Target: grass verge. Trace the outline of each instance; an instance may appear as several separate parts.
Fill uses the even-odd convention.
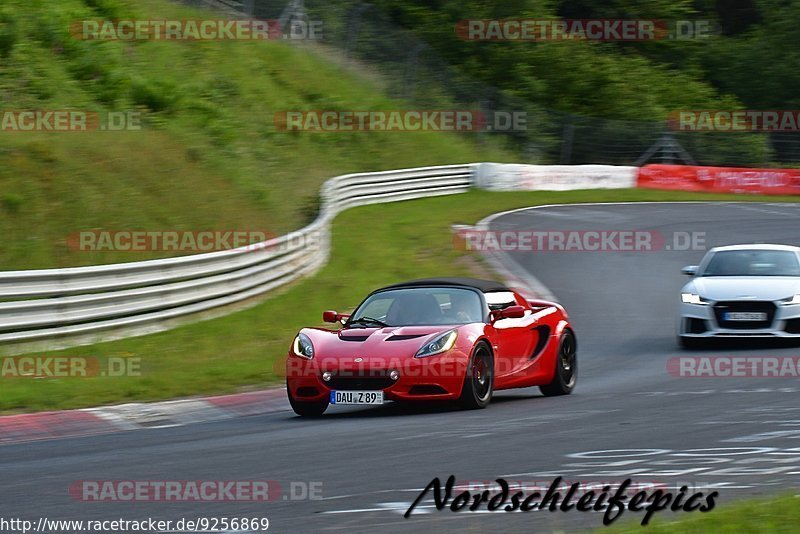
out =
[[[37,355],[46,356],[77,356],[102,359],[113,357],[141,359],[141,376],[43,379],[0,378],[0,413],[76,408],[124,402],[156,400],[186,396],[232,392],[246,388],[260,388],[283,381],[275,369],[280,369],[290,342],[299,326],[320,324],[322,309],[347,310],[357,305],[366,293],[376,287],[400,280],[426,276],[475,274],[475,255],[453,248],[450,224],[472,224],[491,213],[526,206],[556,203],[620,201],[719,200],[759,201],[759,197],[640,190],[632,189],[564,192],[496,192],[474,191],[458,195],[355,208],[337,216],[333,226],[333,250],[331,260],[320,272],[251,308],[225,317],[192,324],[161,333]],[[769,201],[799,201],[791,197],[771,197]]]
[[[738,502],[720,506],[707,513],[693,513],[679,521],[663,520],[657,516],[644,528],[638,523],[624,524],[601,529],[596,532],[619,534],[640,534],[644,532],[651,534],[704,534],[708,533],[723,534],[780,533],[796,533],[800,524],[800,499],[792,494],[768,499],[757,499]]]

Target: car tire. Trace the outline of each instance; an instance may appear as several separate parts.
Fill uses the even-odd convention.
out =
[[[481,409],[486,407],[490,402],[493,394],[494,364],[492,352],[486,343],[481,342],[476,345],[470,358],[467,368],[459,402],[464,409]]]
[[[287,383],[287,392],[290,404],[296,414],[302,417],[319,417],[324,413],[329,405],[329,401],[306,402],[298,401],[294,398],[291,392],[291,388],[289,388]]]
[[[540,391],[546,396],[557,396],[570,394],[573,390],[577,381],[577,345],[574,333],[570,329],[566,329],[560,338],[557,356],[555,363],[556,367],[553,379],[549,384],[539,386]]]

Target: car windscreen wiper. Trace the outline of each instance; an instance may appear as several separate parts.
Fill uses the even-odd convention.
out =
[[[362,316],[357,319],[349,321],[349,324],[375,325],[382,327],[390,326],[381,320],[366,316]]]

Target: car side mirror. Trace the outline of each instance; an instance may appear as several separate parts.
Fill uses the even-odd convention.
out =
[[[341,320],[342,314],[336,313],[338,312],[331,310],[327,310],[329,311],[324,311],[322,317],[324,322],[331,323],[335,323]]]
[[[492,312],[492,316],[493,320],[496,320],[508,318],[520,318],[524,317],[525,313],[525,307],[518,305],[514,305],[500,310],[496,310]]]
[[[694,265],[689,265],[691,266],[686,266],[681,269],[681,271],[684,275],[691,276],[695,276],[698,270],[698,266]]]

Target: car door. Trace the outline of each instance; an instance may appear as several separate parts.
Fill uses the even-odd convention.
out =
[[[505,379],[522,371],[528,367],[538,336],[536,328],[536,320],[526,302],[518,302],[515,297],[514,300],[507,303],[506,307],[514,305],[521,305],[526,308],[524,317],[518,318],[501,318],[494,321],[490,326],[492,333],[492,340],[495,357],[495,368],[496,386],[502,386]]]

